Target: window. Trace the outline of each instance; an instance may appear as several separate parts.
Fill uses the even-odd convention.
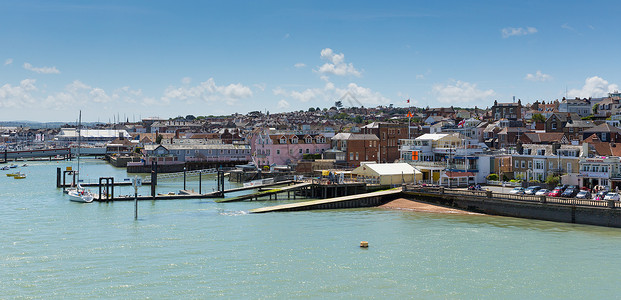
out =
[[[301,149],[299,149],[299,154],[302,154],[303,152],[303,150]]]
[[[572,163],[568,162],[567,164],[567,168],[566,172],[571,173],[572,171]]]
[[[515,163],[515,168],[519,168],[519,161],[516,160]]]
[[[521,168],[525,168],[525,161],[521,161]]]
[[[306,149],[306,153],[309,154],[310,152],[310,150],[308,149]]]
[[[551,160],[549,163],[549,169],[552,169],[554,164]]]
[[[276,154],[280,155],[278,154],[280,154],[280,150],[278,148],[276,151]]]
[[[557,123],[555,122],[554,121],[551,125],[551,127],[553,130],[557,129]]]
[[[532,161],[529,161],[528,164],[528,168],[531,169],[532,169]]]
[[[292,155],[293,153],[293,149],[289,149],[289,154]]]
[[[359,154],[360,153],[356,152],[356,160],[359,160]]]
[[[350,157],[350,161],[353,161],[354,159],[354,153],[352,152],[348,153],[351,155],[349,155]]]

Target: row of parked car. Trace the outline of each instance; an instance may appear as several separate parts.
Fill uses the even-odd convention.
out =
[[[580,189],[574,185],[560,185],[551,190],[543,188],[539,186],[531,186],[527,188],[519,187],[513,189],[508,193],[513,194],[517,194],[530,195],[554,197],[576,198],[581,199],[608,200],[621,200],[621,196],[617,192],[600,191],[593,195],[588,190]]]

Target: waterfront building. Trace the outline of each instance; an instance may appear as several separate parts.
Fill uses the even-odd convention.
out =
[[[131,139],[131,135],[125,130],[101,129],[81,129],[81,141],[84,143],[107,143],[112,141],[117,138],[122,137],[126,139]],[[68,143],[71,142],[77,142],[78,138],[77,132],[75,128],[61,128],[60,132],[55,136],[55,140]]]
[[[226,163],[233,162],[246,163],[251,161],[251,150],[250,145],[244,144],[225,144],[221,143],[203,144],[191,143],[182,143],[154,145],[145,145],[142,151],[144,160],[148,165],[152,161],[172,161],[185,162]]]
[[[593,188],[596,186],[602,186],[610,190],[617,189],[621,184],[621,158],[616,156],[612,157],[599,156],[597,157],[584,157],[580,158],[580,172],[579,179],[580,185],[589,188]]]
[[[322,154],[325,150],[330,149],[331,145],[329,139],[322,134],[316,133],[297,133],[278,131],[267,129],[259,129],[252,133],[248,138],[252,151],[253,161],[259,166],[282,165],[286,165],[293,164],[302,159],[305,154]]]
[[[367,161],[377,162],[379,155],[379,138],[373,134],[337,133],[332,139],[332,148],[346,152],[346,161],[349,166],[354,167],[359,167],[361,162],[369,162]]]
[[[399,151],[399,140],[408,138],[408,125],[400,123],[374,122],[361,127],[361,133],[366,134],[375,134],[379,139],[379,154],[378,161],[383,163],[388,162],[393,162],[399,159],[400,156]]]
[[[351,171],[352,176],[355,176],[358,181],[383,185],[400,185],[404,183],[413,183],[421,181],[423,178],[421,172],[407,163],[386,163],[362,162],[360,166]]]
[[[588,146],[581,146],[553,144],[524,144],[518,149],[519,153],[514,153],[511,157],[510,163],[512,168],[503,170],[510,179],[519,179],[529,181],[535,180],[544,182],[549,175],[561,176],[561,183],[566,184],[575,185],[579,184],[577,178],[579,174],[580,157],[588,155]]]

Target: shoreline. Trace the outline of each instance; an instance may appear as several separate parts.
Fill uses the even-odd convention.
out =
[[[477,215],[484,215],[486,214],[477,213],[459,209],[442,206],[420,201],[411,200],[403,198],[399,198],[377,207],[384,209],[404,210],[420,212],[435,213],[454,214]]]

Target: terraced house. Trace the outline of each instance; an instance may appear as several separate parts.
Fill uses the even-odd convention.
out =
[[[322,154],[325,150],[330,149],[330,141],[322,134],[315,133],[311,134],[299,134],[283,132],[281,133],[275,133],[268,130],[259,130],[251,134],[249,139],[252,151],[253,160],[258,166],[281,165],[294,163],[302,159],[304,154]]]

